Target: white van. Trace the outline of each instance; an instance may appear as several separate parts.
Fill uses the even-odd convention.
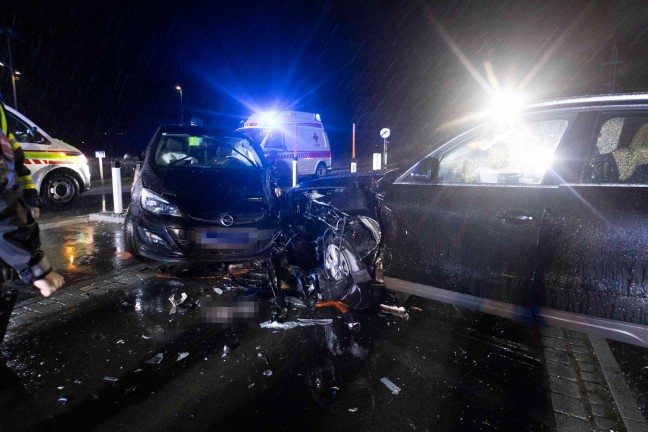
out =
[[[90,188],[90,173],[86,158],[80,150],[60,140],[51,137],[25,116],[10,107],[5,105],[8,129],[19,143],[25,154],[25,165],[29,168],[33,181],[40,196],[54,204],[65,204]]]
[[[253,114],[238,131],[245,133],[259,143],[264,151],[265,158],[271,163],[276,163],[277,174],[281,176],[289,176],[292,171],[292,162],[296,151],[298,162],[297,175],[314,175],[321,177],[331,170],[331,151],[328,138],[320,118],[319,114],[291,111],[281,111],[279,112],[261,112]]]

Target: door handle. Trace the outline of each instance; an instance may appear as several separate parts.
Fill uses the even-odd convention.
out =
[[[515,223],[521,223],[530,222],[534,220],[533,216],[524,213],[520,211],[504,211],[502,212],[498,212],[496,215],[497,218],[503,220],[504,222]]]

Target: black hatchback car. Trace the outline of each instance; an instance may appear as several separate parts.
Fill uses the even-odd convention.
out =
[[[146,149],[144,161],[133,186],[131,203],[127,212],[124,225],[126,243],[130,252],[137,256],[168,262],[190,261],[195,262],[221,262],[247,260],[269,255],[274,234],[278,227],[278,200],[271,171],[263,158],[263,153],[256,143],[238,132],[195,126],[163,126],[158,129]]]
[[[369,276],[384,281],[387,288],[508,317],[597,333],[610,338],[648,347],[648,94],[579,98],[538,104],[520,112],[516,122],[482,124],[447,142],[402,171],[326,178],[300,185],[289,193],[296,226],[305,226],[309,242],[320,239],[317,253],[331,297],[354,299],[352,292],[360,293]]]

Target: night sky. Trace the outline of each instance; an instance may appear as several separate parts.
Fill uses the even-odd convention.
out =
[[[391,160],[401,160],[436,145],[451,131],[438,125],[484,108],[488,94],[469,70],[471,66],[485,83],[489,64],[500,87],[522,88],[530,101],[567,96],[608,92],[613,45],[617,47],[618,59],[615,92],[648,91],[648,3],[641,1],[423,1],[373,0],[313,1],[67,0],[3,0],[0,26],[15,31],[12,41],[14,68],[23,74],[17,84],[19,109],[51,134],[90,153],[101,148],[111,157],[121,156],[126,149],[141,150],[159,124],[180,122],[180,99],[175,84],[183,86],[184,118],[199,116],[206,122],[235,126],[257,109],[289,109],[321,113],[332,143],[335,159],[349,159],[352,122],[357,123],[359,158],[383,148],[379,129],[391,127]],[[0,68],[0,89],[9,105],[13,102],[8,68]],[[0,62],[8,61],[5,37],[0,40]]]

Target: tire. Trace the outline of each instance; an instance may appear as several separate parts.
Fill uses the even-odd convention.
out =
[[[327,174],[327,170],[326,165],[322,162],[320,162],[317,166],[315,172],[316,177],[319,178],[323,177]]]
[[[358,255],[348,241],[337,236],[330,236],[325,240],[324,249],[323,266],[319,271],[319,289],[325,299],[343,302],[353,309],[362,310],[375,307],[377,299],[377,287],[372,286],[370,277],[358,278],[364,282],[355,282],[352,273],[368,275],[366,266],[360,261]]]
[[[58,205],[63,205],[69,203],[79,195],[79,185],[76,179],[69,175],[54,173],[47,177],[45,184],[45,188],[42,193],[46,201],[51,204]]]
[[[124,238],[125,248],[127,252],[136,257],[139,257],[135,243],[134,236],[134,226],[132,220],[126,218],[124,225]]]

